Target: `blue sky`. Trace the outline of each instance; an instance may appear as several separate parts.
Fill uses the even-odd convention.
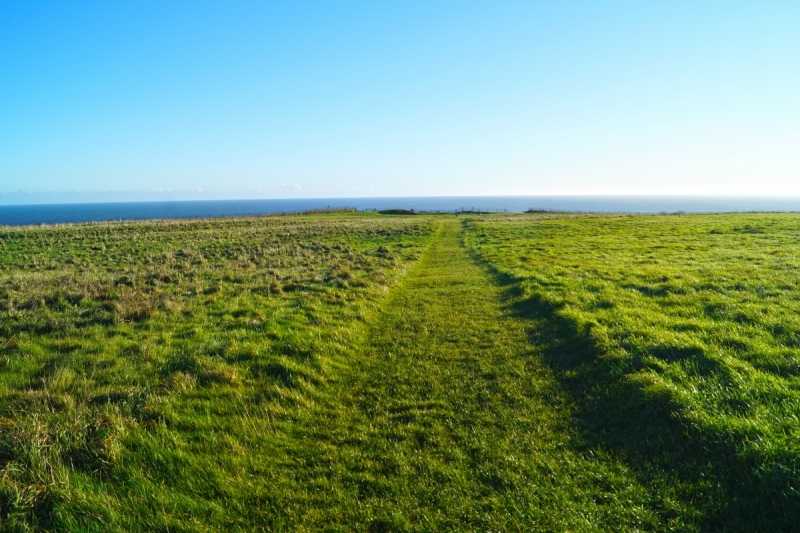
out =
[[[800,195],[800,3],[794,2],[258,2],[10,2],[0,4],[0,203],[82,200],[520,194],[729,194]]]

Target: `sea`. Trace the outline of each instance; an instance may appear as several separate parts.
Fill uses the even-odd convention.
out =
[[[520,212],[530,209],[569,212],[610,213],[673,213],[770,212],[800,212],[800,197],[669,196],[438,196],[434,197],[318,198],[198,201],[120,202],[29,205],[0,205],[0,225],[11,226],[109,221],[225,217],[301,212],[311,210],[343,208],[354,208],[360,211],[398,208],[419,211],[477,211]]]

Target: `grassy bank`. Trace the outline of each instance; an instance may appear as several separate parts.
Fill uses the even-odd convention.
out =
[[[800,447],[800,360],[797,349],[800,336],[800,282],[797,277],[800,219],[797,215],[761,215],[633,216],[535,215],[506,218],[471,219],[468,223],[468,245],[497,272],[498,278],[522,293],[515,307],[518,315],[547,323],[532,334],[531,340],[542,347],[546,358],[577,406],[584,437],[590,446],[609,450],[627,461],[650,486],[661,486],[663,495],[695,505],[705,529],[746,530],[791,530],[800,518]]]
[[[107,531],[216,529],[232,515],[247,515],[248,498],[266,481],[252,475],[266,459],[274,424],[307,400],[308,390],[324,382],[325,370],[408,265],[420,255],[433,228],[424,219],[376,219],[353,215],[308,216],[7,229],[0,231],[0,366],[0,508],[4,530],[58,529]]]
[[[655,500],[624,464],[604,452],[588,454],[578,451],[566,397],[526,335],[528,321],[511,316],[503,309],[504,291],[494,283],[487,270],[476,264],[460,241],[460,224],[449,218],[428,251],[394,291],[367,330],[348,367],[341,371],[287,434],[285,454],[287,464],[271,473],[277,482],[256,508],[269,530],[305,531],[632,531],[657,529],[666,508],[681,504]]]
[[[5,228],[0,235],[0,531],[740,531],[793,530],[800,519],[798,427],[800,412],[800,281],[797,277],[800,219],[797,215],[600,216],[555,214],[438,216],[331,213],[301,216]]]

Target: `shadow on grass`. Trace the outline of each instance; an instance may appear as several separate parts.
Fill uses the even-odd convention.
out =
[[[575,323],[561,316],[554,306],[536,296],[524,296],[519,279],[495,271],[489,266],[498,284],[505,288],[509,311],[528,322],[530,341],[542,355],[575,407],[576,424],[581,437],[581,445],[588,449],[604,449],[621,458],[660,501],[679,500],[680,506],[660,505],[659,512],[664,522],[674,519],[679,523],[685,520],[696,521],[702,531],[797,531],[800,526],[799,462],[797,457],[767,459],[737,453],[737,443],[690,424],[680,416],[668,393],[647,391],[626,376],[635,366],[635,361],[624,362],[604,357],[591,338],[581,333]]]

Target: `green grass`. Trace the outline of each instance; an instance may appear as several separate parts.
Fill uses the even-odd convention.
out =
[[[521,295],[515,306],[520,316],[547,320],[547,325],[532,336],[578,408],[584,437],[591,445],[607,449],[624,458],[646,482],[668,496],[693,503],[704,529],[747,530],[792,530],[800,519],[800,351],[800,281],[797,277],[800,219],[797,215],[755,214],[751,215],[643,216],[526,216],[468,221],[468,245]]]
[[[800,215],[609,216],[553,215],[384,216],[377,213],[329,213],[300,216],[75,225],[0,230],[0,531],[721,531],[792,530],[800,518],[798,475],[800,284],[797,277]]]
[[[5,229],[0,234],[0,306],[3,318],[0,327],[0,511],[4,530],[214,530],[249,515],[248,499],[269,482],[252,474],[271,458],[263,456],[275,424],[308,399],[308,390],[325,383],[326,366],[341,351],[404,269],[420,254],[433,228],[428,221],[392,218],[377,220],[355,214],[206,221],[82,225],[51,228]]]
[[[632,531],[654,528],[660,518],[653,509],[659,506],[624,464],[604,453],[587,454],[576,449],[568,406],[551,373],[528,343],[525,322],[502,310],[503,294],[484,269],[475,263],[460,243],[460,226],[450,218],[419,263],[409,273],[368,328],[348,367],[337,374],[330,387],[300,419],[294,420],[286,444],[291,469],[277,470],[281,481],[258,507],[270,529],[318,531],[433,531],[456,530],[493,531]]]

